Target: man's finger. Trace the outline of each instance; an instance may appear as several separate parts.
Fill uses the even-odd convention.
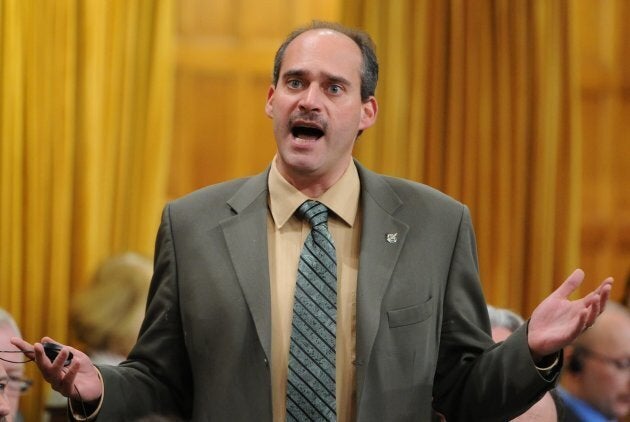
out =
[[[11,337],[10,342],[28,356],[32,357],[34,356],[33,351],[33,345],[18,337]]]
[[[68,372],[66,373],[63,381],[64,389],[63,393],[66,397],[70,397],[74,394],[73,388],[75,384],[75,380],[81,365],[74,361],[67,368]]]
[[[600,294],[601,298],[601,303],[604,304],[606,303],[608,299],[612,289],[612,285],[614,281],[615,280],[611,277],[607,277],[600,285],[597,290]],[[603,311],[603,306],[601,310]]]
[[[584,272],[580,269],[576,269],[556,290],[553,294],[560,297],[565,299],[569,297],[581,284],[584,279]]]

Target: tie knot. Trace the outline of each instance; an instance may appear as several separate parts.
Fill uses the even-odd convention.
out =
[[[299,206],[296,212],[300,218],[308,220],[311,226],[315,227],[322,224],[326,224],[328,216],[328,208],[324,205],[317,201],[307,200]]]

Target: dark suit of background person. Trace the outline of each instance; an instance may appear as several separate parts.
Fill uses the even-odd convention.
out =
[[[504,421],[524,411],[552,387],[562,362],[560,350],[595,320],[609,295],[612,279],[608,279],[585,298],[573,301],[567,299],[584,277],[578,270],[536,308],[529,322],[500,344],[492,342],[487,311],[479,280],[475,240],[469,212],[464,205],[425,185],[372,173],[356,162],[360,227],[356,297],[356,356],[353,367],[342,366],[356,371],[356,397],[344,403],[356,404],[357,421],[422,421],[431,419],[432,406],[450,421]],[[267,172],[254,177],[230,181],[200,190],[165,206],[157,240],[153,278],[141,334],[127,361],[117,367],[99,366],[102,382],[86,354],[65,346],[52,366],[46,359],[41,345],[15,341],[24,351],[32,350],[44,378],[67,397],[72,397],[75,412],[80,389],[89,406],[102,404],[97,419],[107,421],[134,420],[146,414],[174,414],[197,421],[268,421],[285,413],[272,415],[272,374],[272,336],[280,327],[272,327],[270,264],[279,262],[275,249],[268,253],[268,232],[277,233],[269,208],[273,201]],[[265,111],[272,118],[278,153],[269,171],[282,174],[290,191],[309,198],[323,198],[354,165],[351,158],[356,137],[375,122],[378,107],[374,95],[377,70],[370,79],[371,48],[335,25],[306,30],[284,44],[286,55],[277,54]],[[74,353],[74,361],[65,372],[61,366],[69,351]],[[549,366],[548,371],[536,368],[534,358],[540,366]],[[374,82],[364,90],[363,81]]]

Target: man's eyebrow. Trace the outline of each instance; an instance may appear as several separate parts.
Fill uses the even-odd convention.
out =
[[[308,70],[298,69],[289,69],[281,76],[285,80],[289,78],[294,77],[302,78],[310,73]],[[343,77],[324,72],[323,74],[329,83],[337,83],[348,86],[352,85],[350,81]]]
[[[337,83],[348,86],[352,85],[350,81],[345,78],[339,76],[329,75],[327,79],[332,83]]]
[[[282,78],[285,79],[292,77],[302,77],[308,73],[307,71],[299,69],[290,69],[283,73]]]

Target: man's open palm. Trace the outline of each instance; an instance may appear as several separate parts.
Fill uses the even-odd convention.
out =
[[[555,291],[536,307],[530,319],[528,330],[528,341],[531,352],[536,360],[548,355],[555,353],[570,343],[585,330],[592,325],[603,310],[608,299],[612,286],[613,279],[609,277],[603,281],[599,287],[581,299],[571,301],[569,297],[581,284],[584,278],[584,272],[577,268]]]

